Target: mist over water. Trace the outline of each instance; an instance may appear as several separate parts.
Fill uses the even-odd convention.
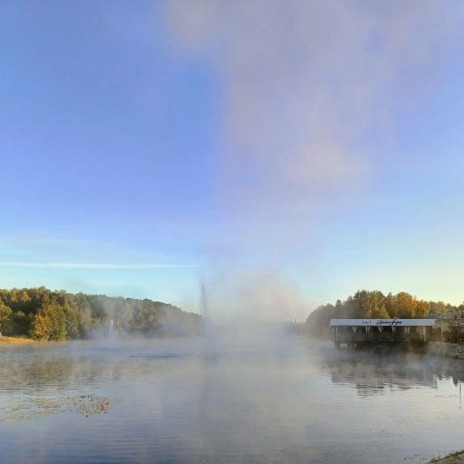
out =
[[[210,344],[205,345],[203,339],[180,339],[148,340],[125,339],[59,344],[2,347],[0,366],[0,445],[5,463],[96,463],[201,463],[208,462],[231,463],[369,463],[420,462],[460,447],[464,414],[460,401],[460,383],[464,376],[461,364],[418,354],[337,352],[332,344],[289,335],[277,328],[245,333],[237,327],[220,327],[213,331]],[[72,406],[84,398],[111,398],[108,409],[82,412]]]
[[[170,0],[160,3],[154,49],[150,13],[144,13],[143,25],[126,15],[138,39],[134,43],[94,25],[67,35],[36,42],[45,53],[38,69],[60,70],[57,51],[46,44],[78,44],[83,31],[100,31],[106,42],[84,42],[86,49],[98,51],[91,59],[77,47],[74,62],[64,47],[70,92],[59,96],[71,114],[87,113],[70,101],[89,89],[88,108],[120,108],[120,116],[73,122],[80,140],[87,133],[93,142],[77,146],[75,165],[88,170],[98,182],[86,192],[62,187],[63,192],[73,192],[67,231],[77,229],[79,211],[87,212],[87,203],[73,202],[100,190],[104,194],[82,226],[94,224],[83,236],[109,242],[103,252],[94,243],[95,264],[49,263],[44,267],[68,272],[78,266],[94,271],[146,271],[159,265],[99,264],[104,257],[172,259],[188,270],[195,258],[210,280],[201,287],[200,312],[205,318],[203,338],[137,339],[118,331],[116,317],[90,341],[28,346],[0,346],[0,461],[7,463],[301,463],[368,464],[418,463],[461,447],[464,422],[460,384],[464,376],[461,364],[417,354],[336,351],[332,344],[289,335],[281,321],[303,320],[316,305],[310,300],[357,285],[394,285],[402,268],[413,269],[422,250],[404,262],[403,251],[416,240],[413,227],[397,227],[400,220],[412,219],[407,192],[423,200],[420,188],[402,189],[403,184],[427,186],[428,175],[410,183],[407,173],[428,170],[430,154],[412,150],[413,140],[396,150],[393,141],[414,133],[411,108],[434,107],[428,95],[447,73],[441,65],[445,54],[460,42],[455,12],[446,2],[391,2],[258,0],[254,1]],[[114,154],[114,179],[106,177],[107,163],[90,163],[101,152],[100,139],[114,142],[122,151]],[[170,294],[187,299],[182,289],[184,277],[179,273],[166,278]],[[68,30],[60,13],[57,20],[43,22],[46,31]],[[128,283],[108,275],[103,285],[119,292]],[[143,292],[157,291],[155,283],[140,273]],[[165,93],[157,75],[178,84]],[[94,140],[91,134],[104,119],[103,134]],[[33,263],[8,263],[10,268],[38,267]],[[377,211],[378,229],[388,234],[377,237],[372,214]],[[61,203],[53,208],[35,208],[59,216]],[[116,31],[119,20],[109,12],[107,20]],[[84,77],[72,73],[73,68],[91,69]],[[62,172],[73,173],[72,164],[62,164]],[[421,84],[428,71],[438,75]],[[408,228],[412,239],[396,233]],[[134,61],[124,62],[126,48]],[[37,198],[62,198],[58,195],[37,195]],[[60,187],[55,179],[42,185]],[[389,246],[377,247],[387,235]],[[407,276],[422,275],[424,266]],[[19,257],[28,255],[18,243]],[[63,141],[74,141],[65,130]],[[78,153],[90,153],[84,163]],[[149,138],[137,129],[148,128]],[[45,73],[38,82],[51,81]],[[57,127],[51,119],[44,127]]]

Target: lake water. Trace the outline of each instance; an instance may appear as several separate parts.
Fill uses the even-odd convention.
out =
[[[461,403],[460,379],[464,379],[463,362],[410,354],[336,351],[331,343],[273,333],[250,338],[230,330],[208,340],[115,340],[58,344],[13,345],[0,347],[0,462],[5,463],[283,463],[420,463],[463,447],[464,413]]]

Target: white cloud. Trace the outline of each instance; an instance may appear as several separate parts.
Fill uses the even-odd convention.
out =
[[[82,270],[144,270],[155,269],[178,268],[194,268],[199,267],[199,265],[191,264],[169,264],[165,263],[153,264],[126,264],[104,263],[75,263],[53,262],[0,262],[0,267],[30,268],[47,269],[59,269]]]
[[[168,3],[168,17],[174,39],[184,51],[208,60],[215,68],[223,86],[222,114],[223,118],[222,149],[225,154],[221,182],[223,192],[242,213],[246,211],[262,217],[268,213],[304,215],[328,206],[328,202],[358,193],[382,163],[379,152],[383,141],[391,137],[391,101],[417,89],[426,69],[440,57],[443,44],[450,44],[458,22],[453,20],[453,2],[431,0],[394,2],[347,0],[237,0],[231,1],[203,0],[173,0]]]

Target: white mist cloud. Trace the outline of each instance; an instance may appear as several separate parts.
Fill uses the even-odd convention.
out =
[[[433,86],[442,55],[453,45],[453,36],[460,27],[456,16],[457,2],[430,0],[405,0],[396,2],[353,0],[168,0],[167,16],[172,39],[178,51],[210,65],[217,77],[220,89],[221,131],[218,137],[220,155],[217,194],[223,201],[224,218],[233,232],[212,239],[234,249],[230,254],[216,253],[212,259],[224,275],[224,280],[213,285],[219,293],[217,304],[225,313],[247,314],[256,319],[293,318],[292,313],[303,314],[308,304],[301,289],[269,270],[301,265],[307,245],[323,227],[326,213],[350,210],[375,187],[375,178],[407,154],[389,153],[388,147],[395,147],[395,112],[406,99],[410,106],[424,98]],[[230,271],[244,262],[253,272],[244,275]],[[309,255],[305,261],[307,269],[317,269],[318,262],[310,263]]]
[[[215,274],[208,287],[208,305],[211,309],[211,319],[227,322],[253,324],[258,323],[270,323],[280,321],[304,320],[312,308],[307,298],[298,286],[293,282],[276,272],[251,269],[230,269],[225,274]]]
[[[427,63],[432,63],[440,54],[440,44],[451,37],[455,28],[451,11],[454,2],[428,0],[392,2],[348,0],[250,0],[219,1],[215,0],[173,0],[168,3],[168,17],[174,39],[185,52],[209,61],[216,71],[223,87],[222,116],[223,120],[222,149],[223,153],[222,192],[243,217],[248,213],[265,217],[271,214],[304,216],[328,207],[340,198],[359,194],[382,163],[370,137],[391,138],[391,105],[393,89],[405,93],[418,87],[417,81]]]

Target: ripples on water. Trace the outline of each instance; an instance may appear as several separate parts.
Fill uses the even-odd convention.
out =
[[[1,346],[0,352],[0,446],[2,463],[291,463],[422,463],[434,456],[460,448],[464,413],[461,407],[460,383],[464,378],[463,363],[415,354],[336,351],[330,343],[288,337],[275,333],[257,339],[240,337],[240,333],[226,334],[205,342],[201,340],[119,340],[21,346]],[[106,410],[80,414],[75,405],[86,399],[111,399]]]

